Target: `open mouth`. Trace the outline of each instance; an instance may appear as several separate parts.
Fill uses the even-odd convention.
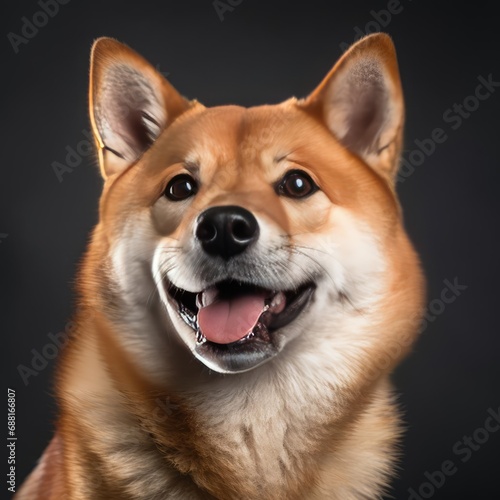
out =
[[[181,289],[170,283],[166,284],[169,300],[184,322],[191,328],[193,335],[188,344],[198,359],[211,368],[224,373],[235,373],[249,370],[263,363],[281,351],[281,343],[275,332],[289,324],[298,317],[305,307],[313,293],[315,287],[313,283],[306,283],[296,289],[281,291],[265,289],[251,284],[234,281],[223,281],[197,293],[192,293]]]

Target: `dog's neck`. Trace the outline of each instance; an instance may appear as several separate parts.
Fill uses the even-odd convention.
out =
[[[63,404],[62,423],[71,412],[70,420],[77,420],[88,434],[85,443],[76,438],[71,446],[83,447],[74,453],[90,453],[99,460],[101,477],[113,478],[106,491],[112,491],[114,484],[138,498],[159,498],[167,491],[179,491],[178,496],[173,495],[166,498],[273,498],[304,498],[304,492],[327,487],[345,494],[342,498],[358,498],[363,488],[377,489],[377,484],[383,484],[390,469],[393,438],[396,422],[385,381],[362,394],[342,391],[339,387],[320,386],[311,373],[291,364],[274,363],[257,372],[232,376],[208,375],[192,389],[178,381],[183,390],[174,392],[154,386],[138,377],[133,365],[113,342],[112,332],[101,324],[99,329],[94,322],[93,328],[85,328],[85,339],[70,346],[62,364],[72,375],[60,393]],[[333,462],[337,463],[327,477],[323,477],[321,464]],[[381,440],[364,439],[376,427]],[[83,386],[83,379],[95,385]],[[97,464],[95,459],[86,462]]]

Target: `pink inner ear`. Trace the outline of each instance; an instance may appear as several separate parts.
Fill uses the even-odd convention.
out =
[[[376,151],[381,147],[379,141],[387,127],[392,126],[393,118],[391,114],[393,110],[390,99],[389,83],[380,62],[375,59],[366,59],[357,60],[351,64],[347,62],[340,75],[333,75],[333,80],[327,90],[325,98],[325,117],[328,125],[337,138],[343,142],[348,148],[361,154]]]
[[[126,64],[116,64],[106,69],[97,89],[94,105],[94,117],[102,141],[107,148],[120,157],[133,162],[148,148],[161,132],[166,122],[166,112],[161,91],[156,88],[156,84],[136,69]]]

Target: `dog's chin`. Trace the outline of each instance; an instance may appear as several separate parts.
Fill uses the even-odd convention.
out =
[[[186,291],[165,280],[162,284],[161,296],[179,336],[197,359],[213,371],[225,374],[236,374],[254,369],[278,355],[297,330],[294,324],[308,309],[316,287],[313,282],[307,282],[288,290],[276,290],[268,289],[246,282],[228,280],[214,284],[207,288],[196,293]],[[236,317],[241,311],[245,311],[244,318]]]

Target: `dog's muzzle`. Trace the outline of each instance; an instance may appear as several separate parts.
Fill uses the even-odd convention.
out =
[[[272,358],[282,350],[285,335],[279,335],[305,308],[314,292],[315,284],[310,281],[301,283],[278,290],[275,284],[268,287],[262,282],[262,263],[259,268],[260,279],[252,278],[252,255],[245,255],[259,239],[260,231],[257,220],[251,212],[239,206],[216,206],[206,210],[197,218],[194,235],[204,258],[204,267],[220,270],[219,281],[216,274],[204,289],[194,292],[184,290],[165,278],[162,284],[163,291],[162,295],[173,311],[191,331],[186,333],[186,327],[181,325],[180,336],[197,358],[210,368],[221,373],[236,373],[253,369]],[[233,274],[240,259],[245,266],[239,269],[239,276]],[[278,270],[269,270],[269,275],[277,276]],[[230,265],[233,272],[227,270]],[[283,282],[290,281],[284,277]],[[279,272],[283,272],[284,265]]]

